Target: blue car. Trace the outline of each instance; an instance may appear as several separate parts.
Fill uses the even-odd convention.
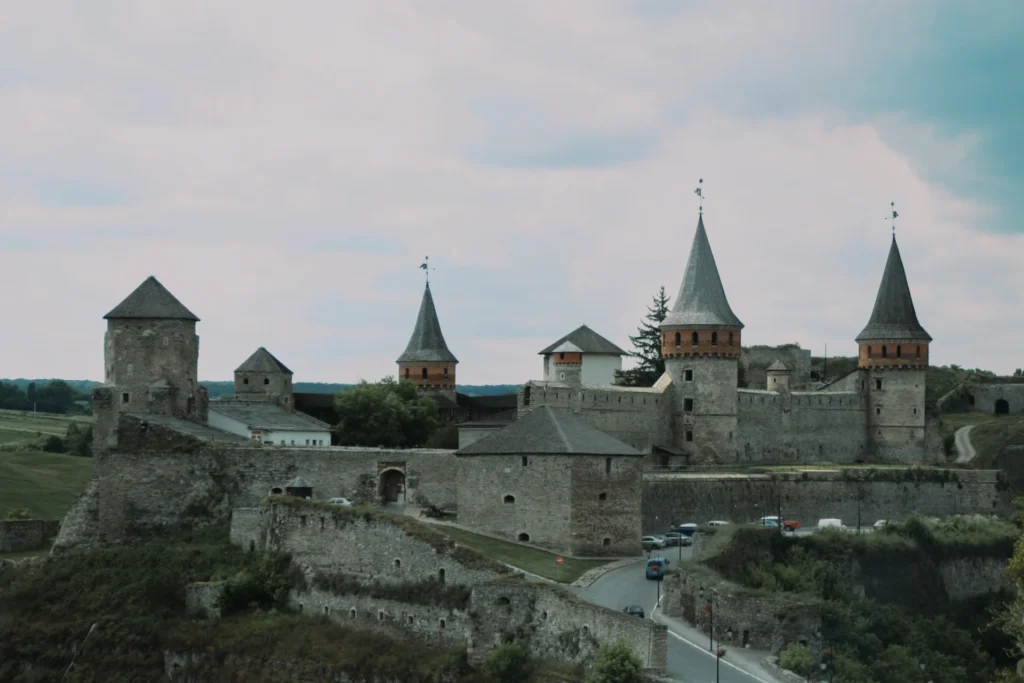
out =
[[[664,576],[664,568],[669,564],[668,560],[662,557],[653,557],[648,560],[646,567],[646,579],[662,580]]]

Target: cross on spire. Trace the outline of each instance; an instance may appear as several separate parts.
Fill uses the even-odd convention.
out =
[[[699,208],[700,215],[702,215],[702,209],[703,197],[702,188],[703,178],[700,178],[698,187],[695,191],[695,193],[699,198],[700,203]]]
[[[426,284],[429,285],[429,272],[435,269],[429,266],[429,256],[424,256],[424,262],[418,267],[424,271],[426,279]]]
[[[890,202],[891,210],[891,215],[888,219],[892,221],[892,235],[895,236],[895,221],[899,216],[898,212],[894,209],[894,202]]]

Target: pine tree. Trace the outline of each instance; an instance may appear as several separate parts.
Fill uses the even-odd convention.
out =
[[[661,351],[661,332],[659,326],[669,312],[668,299],[663,285],[652,299],[652,303],[648,308],[648,312],[638,329],[638,335],[629,337],[635,349],[630,355],[638,359],[638,363],[635,368],[617,373],[618,382],[623,385],[645,387],[651,386],[664,374],[665,366]]]

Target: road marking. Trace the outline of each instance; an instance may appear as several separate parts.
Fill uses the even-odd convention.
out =
[[[704,647],[673,631],[665,625],[668,634],[687,644],[701,652],[713,658],[717,655],[705,649]],[[759,683],[777,683],[777,681],[771,681],[760,677],[728,661],[724,658],[720,658],[722,664],[732,668]],[[652,607],[650,619],[656,623],[654,615],[659,605],[660,600]]]

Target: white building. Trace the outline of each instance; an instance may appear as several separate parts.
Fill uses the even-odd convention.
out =
[[[615,383],[615,372],[622,370],[622,356],[629,354],[585,325],[583,325],[539,352],[543,357],[543,380],[553,382],[570,380],[590,386],[607,386]]]
[[[294,446],[331,446],[330,425],[304,414],[291,411],[275,403],[232,400],[210,401],[208,422],[210,426],[268,444]]]

